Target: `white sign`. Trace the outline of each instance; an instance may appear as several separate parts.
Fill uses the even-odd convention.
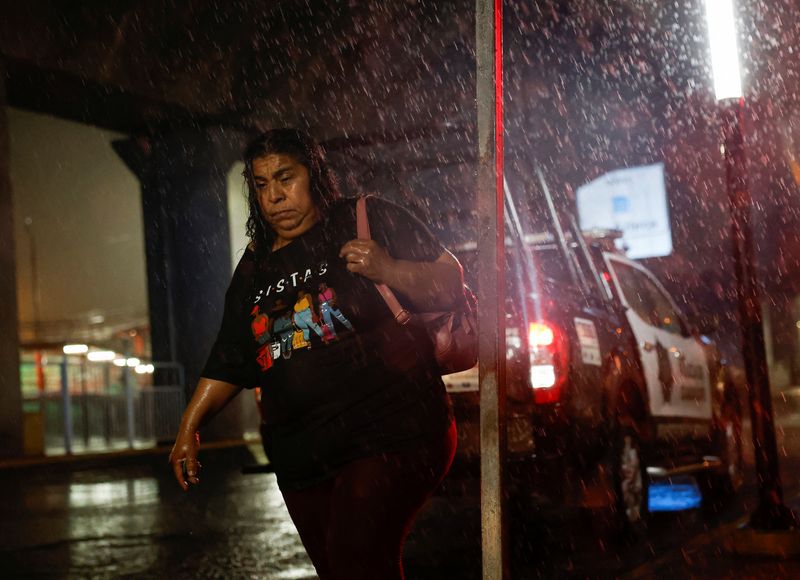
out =
[[[574,321],[581,351],[582,362],[589,365],[602,366],[602,361],[599,341],[595,325],[591,320],[579,318],[575,318]]]
[[[612,171],[577,189],[577,206],[581,230],[602,229],[616,229],[622,232],[622,243],[628,249],[627,256],[634,259],[667,256],[672,252],[672,239],[666,193],[664,163]]]

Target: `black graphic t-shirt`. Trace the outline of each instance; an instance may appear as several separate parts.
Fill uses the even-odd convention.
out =
[[[261,386],[268,451],[281,486],[299,488],[317,483],[353,459],[407,448],[446,431],[452,416],[433,353],[432,345],[424,328],[398,324],[371,280],[348,271],[338,250],[356,235],[355,199],[339,201],[320,222],[302,236],[258,262],[254,253],[247,249],[237,267],[227,294],[222,325],[202,376],[249,388]],[[372,237],[397,260],[435,261],[445,251],[423,224],[397,205],[374,198],[368,198],[367,205]],[[411,306],[402,294],[396,293],[401,303]]]

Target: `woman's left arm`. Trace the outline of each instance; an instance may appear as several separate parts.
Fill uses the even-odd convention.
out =
[[[393,258],[385,249],[373,240],[354,239],[346,243],[340,250],[340,256],[346,260],[348,270],[364,276],[377,283],[383,283],[405,296],[412,302],[413,306],[421,311],[445,310],[453,308],[463,295],[463,272],[458,260],[446,249],[434,262],[418,262]]]

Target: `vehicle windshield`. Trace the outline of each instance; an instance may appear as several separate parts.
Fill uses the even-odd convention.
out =
[[[557,246],[553,244],[536,245],[530,244],[529,248],[532,254],[533,264],[542,286],[538,289],[534,287],[535,283],[533,276],[526,274],[526,270],[520,250],[513,248],[508,248],[506,254],[505,279],[506,307],[507,313],[519,314],[519,305],[523,296],[527,296],[529,304],[533,307],[534,294],[538,290],[546,290],[574,288],[574,282],[571,276],[568,265]],[[477,289],[479,265],[476,250],[470,250],[455,253],[464,268],[465,283],[473,289]]]

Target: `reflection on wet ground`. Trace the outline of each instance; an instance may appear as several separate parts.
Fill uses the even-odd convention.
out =
[[[252,578],[299,579],[316,577],[289,518],[272,474],[241,474],[241,467],[254,461],[245,448],[205,453],[202,485],[185,495],[177,487],[162,456],[124,467],[71,471],[65,467],[0,472],[0,563],[4,577],[33,577]],[[548,509],[519,500],[510,505],[513,577],[613,577],[625,574],[724,523],[733,521],[753,508],[755,496],[750,452],[750,481],[738,501],[715,514],[701,508],[653,514],[648,540],[622,548],[610,543],[590,515],[579,511]],[[476,483],[453,480],[445,492],[430,500],[406,546],[406,568],[409,579],[480,578],[480,515]],[[800,451],[800,422],[778,430],[787,498],[797,495]],[[691,494],[691,481],[681,480],[673,495],[662,487],[660,501],[681,499],[681,494]]]
[[[47,472],[7,472],[0,480],[0,546],[0,560],[13,577],[48,575],[82,577],[115,577],[120,576],[190,578],[256,577],[297,579],[316,577],[284,506],[273,475],[241,475],[241,466],[251,462],[253,458],[239,449],[206,454],[203,484],[184,495],[173,481],[164,457],[142,465],[70,473],[60,468]]]

